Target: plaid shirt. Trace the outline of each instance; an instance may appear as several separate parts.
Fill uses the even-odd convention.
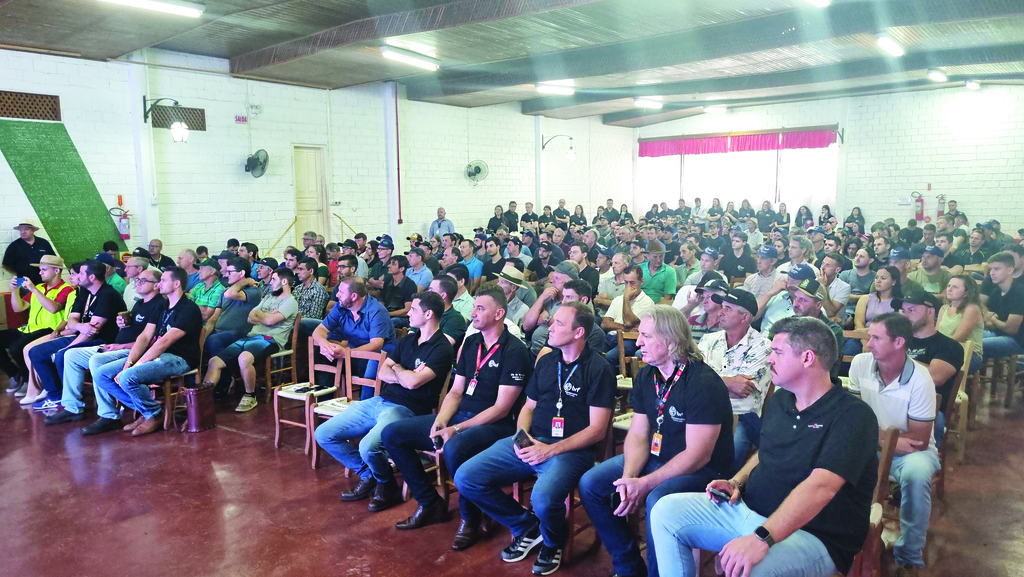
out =
[[[323,319],[326,305],[329,300],[329,296],[323,286],[315,280],[307,286],[300,284],[293,288],[292,295],[296,300],[303,319]]]
[[[221,297],[226,288],[216,279],[212,286],[208,290],[205,282],[199,281],[188,294],[188,297],[196,304],[204,307],[215,308],[220,305]]]
[[[705,362],[723,378],[740,375],[752,376],[757,388],[747,397],[739,399],[731,398],[734,415],[752,412],[760,414],[762,402],[771,382],[771,373],[766,361],[771,351],[771,345],[760,333],[752,328],[748,328],[746,335],[732,347],[728,349],[725,330],[705,334],[700,340],[698,346],[704,357]]]

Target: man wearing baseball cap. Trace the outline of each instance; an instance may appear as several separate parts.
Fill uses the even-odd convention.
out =
[[[671,267],[665,264],[665,247],[659,240],[650,240],[647,244],[647,260],[639,266],[643,275],[643,290],[654,303],[668,304],[673,298],[676,292],[676,273]]]
[[[200,280],[186,296],[200,307],[204,322],[210,318],[219,304],[226,287],[219,282],[221,267],[218,259],[208,258],[199,264]]]
[[[257,270],[256,280],[258,281],[256,286],[261,289],[261,297],[265,297],[272,292],[271,283],[271,277],[273,272],[277,269],[279,265],[277,260],[271,257],[267,257],[259,260],[256,264]]]
[[[116,290],[123,296],[127,284],[126,280],[116,273],[119,261],[113,256],[105,252],[96,255],[94,259],[107,266],[106,283]]]
[[[896,247],[889,251],[889,264],[896,267],[901,273],[901,285],[902,289],[905,294],[915,290],[923,290],[922,286],[908,277],[911,264],[911,256],[908,249],[901,247]]]
[[[434,277],[433,273],[426,266],[425,261],[426,257],[423,249],[417,247],[410,250],[406,254],[409,265],[404,274],[416,284],[418,293],[428,289],[430,284]]]
[[[566,282],[580,278],[576,265],[570,261],[562,261],[554,267],[549,275],[551,284],[541,292],[537,299],[524,316],[522,328],[524,332],[528,334],[533,331],[531,339],[531,350],[536,355],[547,342],[548,330],[547,320],[562,306],[562,290]]]
[[[389,262],[392,257],[395,246],[394,242],[389,235],[383,235],[377,238],[378,241],[377,252],[378,261],[368,270],[368,279],[366,285],[368,289],[379,291],[383,288],[384,282],[389,273]]]
[[[712,297],[716,294],[728,294],[729,286],[719,272],[712,272],[703,278],[700,285],[693,289],[683,287],[672,306],[680,309],[688,321],[694,342],[698,342],[706,333],[718,330],[718,320],[721,309],[721,305],[713,301]],[[691,292],[686,292],[681,303],[680,297],[686,290]]]
[[[35,220],[30,218],[23,218],[13,228],[19,232],[19,238],[10,243],[5,252],[2,262],[4,270],[18,277],[28,277],[34,285],[43,282],[38,268],[31,265],[40,263],[40,259],[45,255],[57,255],[48,240],[35,234],[39,227]]]
[[[761,426],[760,417],[764,400],[771,383],[771,375],[767,362],[771,349],[770,342],[749,325],[759,309],[754,295],[742,289],[735,288],[723,293],[713,293],[710,298],[713,302],[721,306],[718,317],[718,326],[721,330],[705,334],[697,344],[707,364],[721,377],[728,389],[734,415],[738,415],[738,424],[734,434],[734,460],[730,475],[739,470],[745,462],[752,446],[758,446]]]
[[[359,247],[355,240],[349,239],[340,244],[340,250],[342,255],[352,255],[356,257],[357,261],[357,266],[355,275],[366,280],[369,275],[369,268],[365,260],[359,257]]]
[[[829,328],[836,340],[838,349],[838,355],[836,360],[830,368],[830,378],[835,385],[841,385],[839,374],[845,340],[842,327],[830,319],[825,313],[822,306],[828,290],[816,280],[803,280],[789,291],[789,296],[792,302],[793,316],[808,317],[815,318],[823,322]]]
[[[945,255],[944,250],[936,246],[926,246],[922,255],[919,268],[908,274],[908,279],[919,285],[926,291],[933,294],[939,294],[944,293],[948,282],[953,275],[946,269],[942,267]],[[909,294],[909,291],[904,291],[904,294]]]
[[[804,280],[815,280],[816,272],[809,264],[801,263],[791,267],[788,272],[771,291],[773,295],[767,302],[766,306],[758,313],[761,317],[761,326],[760,331],[764,334],[769,334],[772,325],[779,320],[793,315],[792,302],[790,292]]]
[[[716,248],[708,247],[703,250],[700,256],[700,270],[690,275],[686,280],[684,285],[698,286],[707,274],[712,271],[717,271],[721,258],[721,254]]]
[[[756,254],[756,272],[746,277],[743,284],[743,289],[757,297],[759,308],[765,306],[770,298],[768,294],[780,279],[776,269],[779,255],[775,247],[771,243],[762,245]]]

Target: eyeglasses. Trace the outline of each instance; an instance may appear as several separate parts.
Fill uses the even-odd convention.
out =
[[[138,284],[142,284],[149,283],[156,284],[160,281],[154,281],[142,278],[137,278],[133,281]]]
[[[163,245],[155,244],[149,244],[148,247],[151,248],[161,248],[162,246]]]

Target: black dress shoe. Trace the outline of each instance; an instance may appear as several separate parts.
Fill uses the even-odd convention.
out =
[[[342,492],[340,496],[340,500],[348,502],[362,500],[368,498],[374,491],[377,486],[377,481],[372,476],[368,479],[362,479],[354,489]]]
[[[416,529],[437,523],[448,521],[450,517],[448,511],[448,507],[444,500],[438,500],[435,504],[426,506],[419,506],[415,512],[414,515],[403,521],[396,523],[397,530],[409,530]]]
[[[74,413],[70,412],[65,409],[62,409],[54,414],[46,417],[43,422],[47,425],[53,425],[79,421],[84,419],[85,417],[84,413]]]
[[[120,419],[99,418],[98,420],[87,426],[82,429],[82,434],[85,436],[89,436],[114,431],[121,430],[123,425]]]
[[[456,551],[461,551],[467,549],[480,540],[480,529],[478,523],[472,523],[466,520],[462,520],[453,542],[452,549]]]
[[[378,484],[368,507],[369,512],[380,512],[403,502],[400,489],[396,480],[392,479],[387,482]]]

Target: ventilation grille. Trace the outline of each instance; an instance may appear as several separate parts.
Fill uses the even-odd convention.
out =
[[[190,131],[206,131],[206,126],[205,109],[182,107],[155,105],[151,114],[152,127],[157,128],[169,128],[174,122],[181,121],[185,123]]]
[[[0,90],[0,117],[23,119],[54,121],[61,121],[60,101],[58,96],[5,91]]]

